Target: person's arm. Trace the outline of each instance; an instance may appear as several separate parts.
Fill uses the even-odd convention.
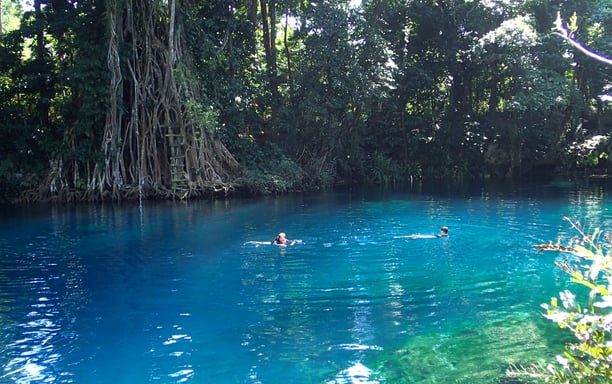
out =
[[[419,239],[434,239],[439,237],[436,235],[426,235],[416,234],[412,234],[410,235],[398,236],[394,236],[394,238],[400,238]]]
[[[254,245],[268,245],[273,244],[273,242],[263,241],[248,241],[243,244],[245,245],[251,244]]]

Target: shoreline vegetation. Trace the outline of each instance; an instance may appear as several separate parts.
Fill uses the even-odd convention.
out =
[[[290,193],[315,192],[322,190],[345,187],[364,187],[371,186],[388,187],[405,186],[415,190],[422,190],[424,185],[431,186],[441,183],[452,186],[458,186],[466,184],[481,184],[494,183],[510,186],[533,182],[533,178],[517,180],[507,179],[492,179],[485,177],[477,180],[466,180],[448,181],[435,179],[431,180],[419,180],[408,182],[404,181],[391,184],[374,184],[338,182],[324,187],[302,188],[275,190],[268,188],[257,190],[248,185],[237,183],[223,183],[206,186],[190,190],[184,189],[158,188],[154,190],[142,190],[135,186],[126,186],[120,190],[110,191],[106,190],[94,192],[90,191],[69,189],[57,190],[53,193],[49,191],[43,191],[39,188],[25,190],[14,196],[3,198],[5,204],[18,206],[22,205],[56,203],[86,203],[130,201],[145,200],[149,201],[164,200],[222,199],[236,197],[257,197]],[[562,174],[548,175],[544,178],[540,178],[536,182],[549,183],[561,182],[566,183],[583,183],[592,180],[612,180],[612,174],[597,173],[586,175],[574,175]]]
[[[40,0],[24,10],[19,2],[3,2],[0,39],[0,201],[24,204],[55,201],[70,202],[213,198],[234,195],[257,196],[326,189],[338,185],[391,185],[433,182],[456,183],[486,180],[543,180],[558,175],[609,175],[612,155],[612,104],[608,59],[595,55],[611,45],[612,16],[600,2],[566,1],[559,7],[550,7],[544,2],[425,2],[277,2],[269,0],[234,3],[230,8],[222,2],[122,0],[73,2]]]

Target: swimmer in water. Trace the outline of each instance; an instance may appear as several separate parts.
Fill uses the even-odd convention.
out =
[[[435,235],[427,235],[413,234],[406,236],[395,236],[395,238],[400,238],[421,239],[432,239],[439,238],[448,237],[448,227],[444,226],[441,229],[439,234]]]
[[[249,244],[256,245],[268,245],[287,246],[291,246],[302,242],[302,240],[291,240],[287,239],[286,235],[283,231],[275,237],[273,241],[269,242],[270,241],[248,241],[244,243],[245,245]]]
[[[440,231],[440,232],[437,236],[438,238],[443,237],[447,237],[448,235],[448,227],[444,226],[443,226]]]
[[[293,245],[297,242],[295,241],[289,240],[286,238],[286,234],[284,232],[280,232],[275,238],[272,242],[272,244],[282,246]]]

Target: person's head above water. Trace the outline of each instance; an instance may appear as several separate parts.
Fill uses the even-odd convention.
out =
[[[440,235],[443,236],[448,236],[448,227],[444,226],[442,228],[441,226],[441,231]]]
[[[275,238],[273,242],[275,244],[285,244],[289,243],[289,240],[286,239],[286,235],[284,232],[280,232]]]

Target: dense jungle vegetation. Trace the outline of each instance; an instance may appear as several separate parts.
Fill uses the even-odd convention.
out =
[[[607,174],[612,152],[611,67],[579,51],[553,30],[560,14],[570,39],[607,58],[612,54],[612,0],[481,0],[364,0],[360,1],[228,0],[30,0],[2,0],[0,48],[0,195],[4,201],[88,200],[169,197],[187,198],[222,193],[272,193],[323,188],[337,183],[396,183],[439,179],[456,181],[485,178],[531,178],[560,173]]]

